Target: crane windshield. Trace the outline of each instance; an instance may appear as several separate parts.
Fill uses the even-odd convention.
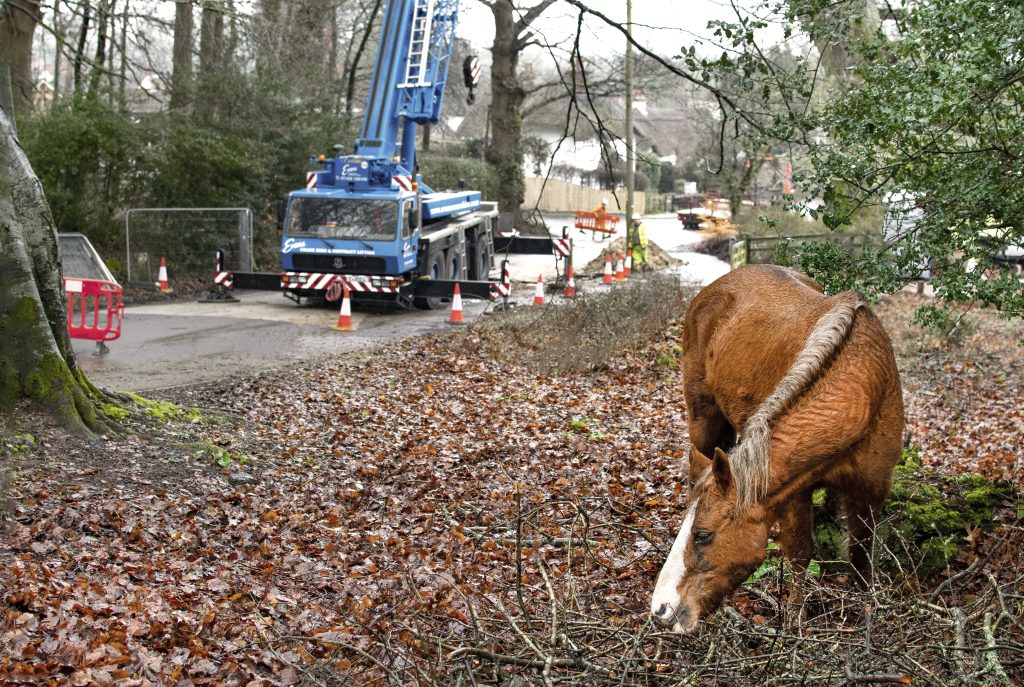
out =
[[[287,235],[297,237],[383,241],[392,241],[396,239],[398,226],[398,203],[390,200],[383,200],[312,198],[292,198],[285,229]]]

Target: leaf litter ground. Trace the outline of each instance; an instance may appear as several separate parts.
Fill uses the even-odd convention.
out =
[[[515,356],[480,354],[502,348],[501,329],[477,327],[457,334],[402,342],[289,371],[175,392],[172,401],[216,410],[203,420],[179,420],[120,440],[81,442],[38,424],[35,453],[5,458],[13,473],[0,555],[0,679],[14,683],[127,684],[525,684],[588,681],[600,684],[700,684],[801,674],[807,684],[829,684],[878,671],[938,684],[964,673],[1000,677],[982,654],[957,656],[934,647],[944,632],[951,646],[960,641],[943,614],[940,633],[916,616],[917,582],[890,585],[886,598],[858,596],[839,580],[809,591],[809,624],[795,629],[772,579],[747,588],[696,637],[681,639],[658,631],[645,620],[647,598],[685,504],[685,410],[674,360],[677,328],[671,327],[644,347],[619,352],[595,371],[553,375],[513,363]],[[940,346],[903,325],[915,303],[905,296],[881,307],[894,335],[908,397],[908,424],[927,464],[950,470],[980,470],[1021,483],[1021,334],[986,316],[959,347]],[[948,573],[932,606],[985,598],[986,610],[1007,604],[1004,589],[1020,591],[1020,526],[1010,524],[981,541]],[[874,647],[896,636],[907,647],[904,661]],[[956,574],[973,566],[992,578],[992,590]],[[984,630],[980,613],[961,622],[960,633]],[[1000,669],[1021,678],[1019,649]],[[871,608],[887,609],[889,623],[871,619]],[[1019,620],[1006,642],[1021,643]]]

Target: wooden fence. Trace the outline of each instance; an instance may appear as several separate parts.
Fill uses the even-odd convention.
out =
[[[574,212],[578,210],[594,210],[604,197],[609,200],[609,212],[625,213],[626,195],[624,191],[617,192],[617,197],[611,191],[586,187],[556,179],[526,178],[524,208],[532,208],[536,205],[541,211],[552,212]],[[645,208],[646,196],[644,192],[635,192],[634,197],[635,207],[639,209]]]
[[[864,234],[842,233],[817,234],[788,237],[737,237],[730,245],[730,262],[733,270],[745,264],[770,264],[775,262],[776,253],[780,243],[787,242],[789,251],[793,253],[799,250],[802,246],[813,243],[836,243],[856,255],[860,253],[869,242],[869,237]]]

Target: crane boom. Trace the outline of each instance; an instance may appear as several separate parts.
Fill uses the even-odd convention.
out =
[[[320,160],[321,167],[307,182],[307,190],[316,193],[329,193],[336,190],[354,195],[408,191],[414,187],[423,194],[422,203],[424,220],[435,220],[479,209],[480,192],[468,191],[436,193],[416,175],[416,129],[418,124],[439,122],[459,8],[458,0],[387,0],[361,131],[352,155]]]
[[[360,136],[355,147],[355,156],[394,158],[397,151],[399,133],[401,133],[401,163],[409,170],[415,169],[415,142],[416,124],[439,122],[458,13],[458,0],[389,0],[385,12],[369,94]]]
[[[463,294],[489,295],[494,251],[493,233],[498,214],[495,203],[482,203],[480,191],[460,190],[438,192],[423,183],[416,166],[416,126],[439,121],[455,35],[460,0],[386,0],[374,67],[359,135],[351,155],[343,155],[336,144],[334,157],[318,156],[312,160],[319,168],[307,173],[306,187],[290,192],[281,221],[281,289],[292,298],[337,296],[338,284],[345,284],[362,299],[391,299],[405,306],[439,307],[440,299],[460,283]],[[470,56],[462,68],[470,95],[479,75],[479,63]],[[549,240],[539,248],[550,255]]]

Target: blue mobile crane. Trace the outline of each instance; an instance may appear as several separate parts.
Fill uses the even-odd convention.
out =
[[[319,169],[307,173],[306,187],[289,193],[283,210],[281,249],[282,270],[274,286],[298,302],[304,297],[337,300],[343,285],[350,288],[353,299],[395,302],[404,307],[439,307],[459,282],[463,296],[488,297],[498,211],[495,203],[482,202],[478,190],[435,191],[425,184],[416,170],[416,133],[418,125],[439,122],[458,13],[458,0],[387,0],[362,127],[352,155],[341,155],[341,145],[334,146],[334,156],[313,158]],[[550,253],[554,245],[546,239],[500,239],[503,250],[522,253]],[[268,288],[275,274],[234,273],[234,288]],[[471,93],[479,74],[479,65],[469,57],[462,70]]]

